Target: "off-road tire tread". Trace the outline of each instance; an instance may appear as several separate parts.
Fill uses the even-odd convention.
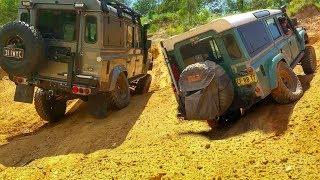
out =
[[[65,114],[66,108],[67,106],[66,101],[53,101],[49,102],[46,98],[46,92],[43,90],[39,88],[38,88],[35,93],[34,104],[35,104],[35,108],[38,114],[42,119],[47,121],[50,122],[56,122],[60,120]],[[49,103],[54,103],[53,105],[57,107],[53,111],[50,107],[51,104]]]
[[[292,71],[292,73],[290,73],[296,77],[293,78],[297,78],[296,92],[292,92],[291,90],[287,88],[280,78],[281,77],[277,77],[277,80],[278,86],[276,89],[272,90],[271,94],[273,98],[277,103],[282,104],[289,104],[294,102],[298,100],[302,97],[303,93],[303,90],[302,85],[298,77],[294,74],[293,70],[284,62],[281,61],[278,65],[277,70],[278,71],[279,71],[279,68],[285,68],[289,71]],[[276,73],[278,74],[280,73]]]
[[[311,74],[315,73],[316,72],[317,64],[315,57],[315,52],[313,47],[311,46],[307,46],[305,50],[305,54],[303,58],[302,59],[301,63],[304,73],[308,75]]]
[[[140,95],[148,93],[149,90],[151,85],[152,80],[152,76],[150,74],[146,74],[145,76],[138,81],[135,91],[135,94],[139,94]]]

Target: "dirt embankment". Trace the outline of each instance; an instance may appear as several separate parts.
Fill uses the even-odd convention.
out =
[[[267,99],[253,108],[249,114],[233,124],[225,127],[212,129],[204,122],[181,122],[176,118],[177,106],[162,57],[156,60],[155,69],[152,74],[154,78],[151,91],[145,95],[133,97],[132,102],[128,108],[118,112],[110,112],[106,119],[97,120],[87,115],[86,110],[86,104],[79,101],[74,103],[70,107],[66,118],[60,122],[43,126],[44,122],[38,117],[32,106],[13,102],[14,84],[6,80],[0,80],[0,145],[0,170],[0,179],[53,179],[58,178],[107,179],[159,179],[163,178],[182,179],[210,179],[214,178],[231,179],[318,179],[320,175],[320,86],[320,73],[306,76],[302,73],[300,68],[295,69],[303,84],[305,93],[301,100],[293,104],[285,105],[277,105]],[[320,43],[318,39],[319,24],[310,21],[303,21],[310,31],[312,44],[316,49],[317,56],[320,57]],[[31,132],[35,131],[27,136],[13,137],[17,135]]]
[[[6,74],[0,67],[0,79],[2,79],[5,75],[6,77]]]

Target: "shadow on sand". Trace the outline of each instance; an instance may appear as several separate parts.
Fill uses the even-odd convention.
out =
[[[61,121],[51,124],[49,124],[38,131],[27,136],[15,137],[7,144],[0,147],[0,163],[6,166],[23,166],[36,159],[53,156],[62,155],[66,155],[72,153],[80,153],[87,154],[92,153],[98,150],[115,148],[121,145],[125,140],[143,111],[152,94],[152,92],[144,95],[132,97],[131,104],[126,108],[120,111],[109,112],[108,118],[102,119],[96,119],[87,114],[87,104],[79,100],[68,112],[66,117]]]
[[[248,111],[246,115],[231,122],[225,123],[219,123],[215,126],[209,131],[203,132],[188,132],[183,134],[193,134],[204,136],[212,140],[219,140],[226,139],[240,135],[250,131],[256,131],[258,130],[267,133],[273,132],[276,136],[280,136],[285,133],[288,128],[289,120],[294,108],[296,103],[289,104],[285,105],[281,105],[277,104],[273,101],[271,97],[269,97],[255,105]],[[315,75],[305,75],[303,76],[298,76],[303,86],[304,92],[310,88],[310,83]]]

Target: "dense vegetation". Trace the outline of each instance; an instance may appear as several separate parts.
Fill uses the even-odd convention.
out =
[[[320,0],[123,0],[121,1],[131,6],[143,15],[143,23],[151,23],[151,32],[155,32],[162,29],[166,31],[170,35],[176,34],[187,30],[197,25],[205,23],[212,19],[223,15],[248,11],[257,9],[268,8],[277,8],[283,5],[288,5],[288,9],[291,14],[295,14],[302,8],[307,5],[320,3]],[[20,0],[0,0],[0,25],[16,19],[18,5]]]

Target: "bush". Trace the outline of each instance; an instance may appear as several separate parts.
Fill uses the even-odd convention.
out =
[[[289,5],[288,10],[289,15],[293,16],[297,14],[301,10],[305,7],[309,5],[316,4],[317,4],[316,0],[292,0]]]

